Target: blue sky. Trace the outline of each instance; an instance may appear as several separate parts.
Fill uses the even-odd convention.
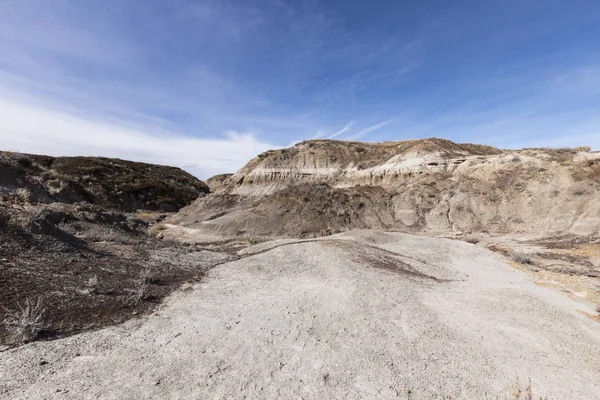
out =
[[[479,0],[369,1],[137,0],[0,0],[0,142],[3,149],[59,155],[104,155],[181,166],[200,177],[236,170],[258,152],[312,138],[378,141],[437,136],[457,141],[490,144],[504,148],[589,145],[600,150],[600,3],[596,0],[527,0],[483,1]]]

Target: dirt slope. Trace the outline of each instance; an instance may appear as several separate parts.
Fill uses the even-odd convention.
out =
[[[600,153],[585,148],[571,149],[531,149],[504,151],[485,146],[457,144],[439,138],[400,142],[368,143],[317,140],[304,142],[290,148],[263,153],[230,177],[221,178],[214,194],[198,200],[166,223],[197,230],[199,235],[231,237],[237,235],[277,237],[282,235],[292,237],[319,236],[351,229],[369,227],[393,230],[461,234],[480,232],[495,234],[536,234],[544,236],[569,234],[588,237],[600,236]],[[330,201],[322,201],[325,192]]]
[[[21,196],[26,195],[31,203],[56,201],[67,203],[85,201],[106,208],[129,212],[140,209],[173,212],[190,203],[202,194],[209,193],[208,185],[178,168],[115,159],[96,157],[54,157],[6,152],[0,152],[0,195],[9,198],[15,196],[16,189],[21,189]],[[25,194],[24,189],[30,193]]]
[[[131,162],[115,159],[80,157],[62,158],[0,152],[0,348],[42,338],[54,338],[121,322],[141,313],[149,312],[166,296],[186,281],[200,279],[206,269],[226,255],[185,249],[174,243],[164,242],[146,234],[148,225],[165,217],[164,211],[175,211],[209,190],[204,183],[176,168]],[[27,300],[41,301],[47,323],[30,329],[23,329],[21,309],[26,309]],[[131,212],[143,209],[142,214]]]
[[[535,400],[539,395],[550,400],[600,398],[600,325],[580,312],[581,306],[551,290],[534,285],[525,275],[511,269],[498,255],[477,246],[451,240],[408,235],[359,231],[302,243],[264,243],[243,252],[249,257],[214,268],[206,279],[191,290],[175,293],[160,311],[143,320],[51,342],[37,342],[2,353],[0,360],[0,397],[14,399],[52,398],[71,399],[221,398],[304,399],[503,399],[510,398],[517,375],[524,394],[527,381],[530,377]]]

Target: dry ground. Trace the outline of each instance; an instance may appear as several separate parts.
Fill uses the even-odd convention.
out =
[[[510,399],[516,375],[524,383],[530,377],[535,395],[551,399],[600,399],[600,324],[579,312],[591,310],[550,289],[533,284],[527,275],[510,267],[504,257],[480,246],[454,240],[368,231],[355,232],[301,242],[286,240],[262,243],[239,252],[242,259],[219,265],[190,290],[176,291],[155,314],[117,326],[49,342],[35,342],[0,354],[0,397],[14,399],[147,399],[201,399],[250,398],[273,399]]]
[[[570,298],[593,309],[596,305],[600,306],[600,241],[596,238],[585,238],[566,235],[558,237],[541,239],[537,238],[510,236],[501,236],[493,237],[480,235],[479,245],[506,256],[513,268],[525,272],[538,285],[551,288],[564,294]],[[591,312],[587,314],[596,319],[600,318],[600,313]]]

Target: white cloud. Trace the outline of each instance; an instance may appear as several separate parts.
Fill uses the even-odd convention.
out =
[[[327,137],[329,139],[333,139],[349,131],[352,126],[354,125],[355,121],[350,121],[349,123],[345,125],[342,129],[334,133]]]
[[[17,102],[0,99],[0,142],[3,148],[17,151],[58,156],[96,156],[115,157],[137,161],[178,166],[201,178],[207,178],[217,173],[234,172],[259,153],[277,146],[259,141],[250,133],[241,133],[230,131],[222,138],[198,138],[166,132],[158,135],[149,134],[135,129],[125,128],[115,124],[87,119],[74,115]]]
[[[351,135],[346,138],[348,140],[355,140],[363,137],[368,134],[376,131],[384,127],[389,124],[392,120],[387,120],[372,126],[363,129]]]

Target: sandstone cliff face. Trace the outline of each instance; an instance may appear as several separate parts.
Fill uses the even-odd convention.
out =
[[[500,233],[570,234],[592,236],[600,234],[600,154],[586,148],[572,149],[532,149],[505,151],[486,146],[454,143],[440,138],[399,142],[369,143],[318,140],[302,142],[291,148],[265,152],[249,162],[244,168],[220,182],[216,193],[197,201],[170,220],[174,224],[222,235],[295,236],[316,236],[356,228],[369,228],[456,233],[481,232]],[[218,199],[237,199],[229,209]]]
[[[349,187],[357,185],[393,185],[398,176],[414,174],[452,171],[469,157],[501,153],[492,147],[475,145],[463,145],[440,139],[428,139],[426,140],[412,140],[400,142],[368,143],[321,140],[302,142],[291,148],[262,153],[230,178],[228,187],[234,194],[249,195],[266,195],[290,185],[302,182],[326,182],[337,187]]]

